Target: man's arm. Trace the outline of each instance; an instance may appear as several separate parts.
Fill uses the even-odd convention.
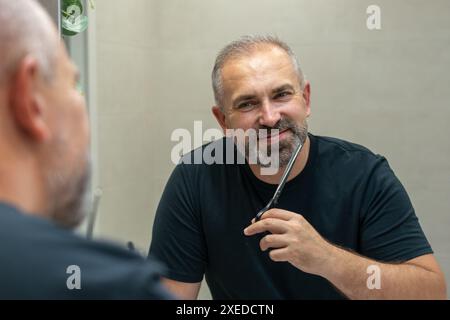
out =
[[[260,243],[261,250],[271,249],[270,258],[274,261],[286,261],[305,272],[321,276],[327,279],[339,290],[350,299],[446,299],[446,286],[444,277],[433,255],[425,255],[400,264],[392,264],[382,263],[363,257],[331,244],[321,237],[317,232],[301,215],[291,212],[278,209],[272,209],[265,214],[262,219],[245,229],[244,233],[248,236],[267,231],[271,233],[263,238]],[[372,274],[379,271],[380,289],[368,285],[368,281]]]
[[[439,267],[433,255],[430,254],[422,256],[400,264],[390,264],[380,263],[357,255],[342,249],[332,246],[334,253],[329,256],[329,262],[325,264],[321,275],[332,283],[344,294],[351,299],[446,299],[446,288],[444,276]],[[370,284],[372,278],[375,282],[379,281],[378,285],[373,286],[374,283]],[[378,280],[374,279],[378,276]]]
[[[198,298],[198,294],[201,286],[201,282],[195,283],[189,283],[181,282],[165,278],[163,278],[163,285],[173,294],[177,297],[184,300],[195,300]]]
[[[152,239],[149,252],[149,256],[164,264],[167,269],[167,275],[174,274],[180,277],[180,282],[163,277],[163,282],[171,293],[181,299],[197,299],[202,280],[204,276],[207,259],[207,251],[200,214],[201,210],[197,206],[200,201],[194,177],[196,173],[196,166],[180,164],[173,171],[166,186],[158,206],[153,226]]]

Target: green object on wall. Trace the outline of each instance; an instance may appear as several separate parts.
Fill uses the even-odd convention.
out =
[[[66,36],[73,36],[86,30],[88,26],[88,17],[84,15],[84,8],[81,0],[61,0],[61,20],[62,34]]]

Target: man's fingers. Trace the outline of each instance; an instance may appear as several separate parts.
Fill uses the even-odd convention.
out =
[[[251,225],[244,230],[244,234],[248,236],[268,231],[275,234],[285,233],[287,230],[286,222],[282,220],[277,219],[267,218],[268,219],[261,220]]]
[[[284,262],[288,261],[289,254],[288,249],[289,248],[282,248],[280,249],[275,249],[270,251],[269,253],[270,259],[276,262]]]
[[[300,215],[299,214],[292,212],[280,209],[271,209],[266,212],[263,215],[261,219],[261,220],[270,218],[284,220],[284,221],[288,221],[295,217],[297,217]]]
[[[260,242],[260,247],[262,251],[265,251],[270,248],[280,248],[288,246],[288,242],[285,235],[274,234],[270,234],[262,238]]]

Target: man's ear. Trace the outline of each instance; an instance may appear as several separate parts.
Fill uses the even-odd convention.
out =
[[[212,106],[212,111],[217,121],[221,127],[224,133],[226,133],[225,132],[227,128],[225,117],[225,115],[219,106],[214,106],[213,108]]]
[[[43,97],[38,88],[39,80],[39,67],[36,59],[31,57],[26,57],[21,61],[16,73],[12,80],[10,91],[10,106],[12,115],[18,128],[24,132],[28,137],[36,141],[41,142],[48,140],[50,136],[50,131],[44,119],[44,106]]]
[[[311,100],[311,89],[310,82],[306,80],[305,85],[303,91],[303,98],[305,102],[305,106],[307,114],[307,117],[309,117],[311,113],[311,106],[310,108]]]

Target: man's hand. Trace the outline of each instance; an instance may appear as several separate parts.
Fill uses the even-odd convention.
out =
[[[421,256],[406,262],[393,264],[381,263],[358,255],[333,245],[325,240],[301,215],[280,209],[273,209],[266,212],[260,221],[254,222],[243,231],[245,235],[250,236],[264,232],[272,233],[261,238],[260,245],[262,251],[271,249],[270,258],[274,261],[284,261],[290,263],[302,271],[324,277],[350,299],[446,299],[446,286],[444,277],[435,258],[430,254]],[[382,287],[380,290],[372,290],[367,285],[367,268],[374,265],[380,267]]]
[[[314,229],[304,217],[296,213],[279,209],[271,209],[265,213],[260,221],[255,222],[244,230],[245,236],[250,236],[267,231],[271,233],[260,240],[260,247],[262,251],[272,249],[269,254],[271,259],[278,262],[285,261],[290,263],[302,271],[313,274],[320,275],[322,267],[327,264],[327,260],[330,256],[333,246],[323,239],[319,233]]]

